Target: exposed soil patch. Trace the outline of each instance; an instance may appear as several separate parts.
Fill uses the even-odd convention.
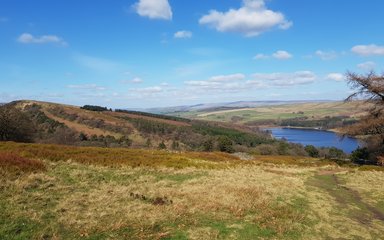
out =
[[[55,116],[49,112],[45,110],[43,110],[44,114],[49,118],[61,123],[65,124],[68,127],[75,130],[75,131],[82,132],[90,136],[91,135],[116,135],[116,133],[113,133],[108,131],[104,131],[97,128],[92,128],[83,124],[81,124],[74,122]]]
[[[144,119],[146,120],[159,122],[171,125],[178,126],[191,126],[189,123],[178,121],[171,120],[158,118],[146,116],[134,114],[128,113],[112,112],[109,114],[115,117],[128,117],[136,119]]]
[[[343,185],[342,180],[336,175],[337,171],[324,171],[320,172],[310,180],[309,180],[308,184],[326,191],[330,195],[332,196],[339,205],[338,208],[342,211],[346,211],[349,216],[364,225],[368,225],[374,220],[384,221],[384,213],[375,207],[363,201],[363,200],[359,193],[356,191]]]

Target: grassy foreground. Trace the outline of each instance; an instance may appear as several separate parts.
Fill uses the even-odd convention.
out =
[[[218,153],[184,153],[127,149],[86,148],[31,144],[8,143],[0,143],[0,239],[380,239],[384,234],[384,171],[361,171],[356,168],[340,167],[332,163],[310,158],[279,156],[253,156],[243,160],[233,155]]]

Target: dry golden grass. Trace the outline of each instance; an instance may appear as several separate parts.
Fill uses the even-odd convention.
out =
[[[379,182],[383,180],[384,176],[383,172],[367,171],[358,171],[350,169],[335,169],[332,174],[331,172],[315,176],[308,181],[309,185],[307,197],[309,202],[311,219],[316,222],[313,228],[313,233],[319,239],[329,238],[336,239],[380,239],[384,232],[384,208],[378,204],[382,201],[384,192],[381,184],[373,184],[375,178]]]
[[[0,152],[0,169],[5,172],[35,172],[45,170],[45,167],[44,163],[38,160],[30,159],[23,157],[20,156],[16,154],[8,152]]]
[[[11,181],[4,175],[0,175],[0,239],[175,239],[336,239],[373,239],[384,234],[384,222],[375,219],[368,224],[359,221],[355,214],[364,210],[355,199],[341,198],[335,193],[342,191],[349,193],[356,190],[361,196],[361,201],[380,209],[384,195],[381,184],[384,180],[384,172],[363,171],[331,165],[312,159],[281,156],[255,156],[255,160],[240,160],[235,156],[223,153],[181,153],[160,151],[69,147],[52,145],[10,143],[0,143],[0,152],[16,152],[44,162],[46,171],[23,174]],[[339,182],[332,180],[332,174],[336,174]]]
[[[278,156],[270,155],[255,155],[253,159],[257,162],[264,164],[282,164],[287,165],[308,166],[326,166],[331,165],[336,166],[336,163],[326,160],[321,160],[314,158],[299,156],[286,156],[276,155]]]
[[[127,166],[138,167],[145,166],[158,167],[162,166],[178,168],[190,167],[205,168],[221,168],[243,162],[237,157],[229,154],[217,152],[211,153],[181,152],[172,152],[156,150],[129,149],[117,148],[112,149],[91,147],[79,147],[55,145],[35,144],[27,144],[8,142],[2,142],[0,145],[0,152],[4,151],[18,153],[25,157],[37,159],[45,159],[53,161],[69,160],[81,163],[108,166]]]
[[[141,238],[150,239],[157,234],[166,233],[170,236],[174,235],[176,230],[181,230],[185,236],[198,239],[202,233],[207,232],[211,236],[223,237],[232,227],[237,225],[238,231],[230,232],[235,239],[241,239],[242,230],[249,225],[269,231],[273,235],[283,237],[291,231],[297,230],[299,223],[305,219],[305,215],[292,207],[287,200],[296,195],[289,190],[293,187],[303,189],[303,181],[288,177],[284,179],[284,186],[275,174],[266,172],[256,166],[250,168],[246,167],[227,170],[211,170],[185,169],[181,170],[159,169],[155,171],[143,168],[128,168],[111,170],[107,168],[90,166],[86,168],[82,165],[74,163],[56,163],[51,166],[53,177],[43,174],[33,174],[22,178],[15,182],[16,192],[11,198],[13,202],[26,202],[33,199],[34,204],[18,213],[37,222],[42,221],[48,210],[36,206],[45,201],[54,201],[55,197],[59,196],[58,200],[48,212],[55,215],[55,223],[76,233],[80,236],[91,236],[96,233],[111,232],[127,227],[135,229],[130,236],[134,238]],[[165,205],[157,205],[147,200],[157,198],[169,199]],[[132,197],[132,193],[145,197],[145,199]],[[158,232],[152,230],[153,226],[159,226]],[[223,226],[209,225],[216,222]],[[283,200],[276,202],[276,196]],[[108,175],[112,179],[105,179]],[[51,235],[58,235],[56,231]]]

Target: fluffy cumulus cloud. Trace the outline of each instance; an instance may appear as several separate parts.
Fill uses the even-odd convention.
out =
[[[224,75],[222,75],[214,76],[209,79],[212,82],[224,82],[235,81],[239,81],[245,79],[245,75],[240,73],[236,73],[238,74]]]
[[[185,83],[187,87],[196,92],[234,93],[267,88],[282,87],[290,87],[298,85],[311,84],[316,80],[316,76],[313,72],[309,71],[300,71],[292,73],[257,73],[252,75],[248,77],[240,73],[236,74],[226,75],[214,76],[206,80],[194,81],[186,81]]]
[[[339,73],[329,73],[326,78],[326,79],[336,81],[343,81],[345,80],[345,76],[343,74]]]
[[[55,35],[45,35],[38,37],[36,37],[31,34],[27,33],[23,33],[18,37],[17,41],[21,43],[28,44],[34,43],[36,44],[53,43],[57,43],[63,45],[67,45],[67,43],[61,38]]]
[[[292,26],[292,22],[288,21],[282,13],[273,11],[266,8],[264,0],[243,0],[242,6],[238,9],[231,9],[226,12],[221,12],[216,10],[212,10],[206,15],[200,18],[199,23],[203,25],[207,25],[221,32],[233,32],[242,34],[249,37],[256,36],[272,28],[277,27],[281,29],[287,29]]]
[[[373,44],[369,44],[371,45],[357,45],[353,47],[352,48],[351,50],[352,52],[361,56],[375,56],[373,55],[380,56],[384,56],[384,46],[380,46]]]
[[[293,57],[293,55],[286,51],[282,50],[278,50],[270,56],[265,54],[260,53],[254,56],[253,59],[256,60],[267,59],[272,57],[273,58],[280,60],[285,60],[289,59]]]
[[[270,86],[287,87],[291,86],[309,84],[313,83],[316,79],[316,75],[313,72],[309,71],[297,71],[299,72],[289,73],[271,73],[267,74],[261,73],[257,73],[253,75],[253,82],[263,82],[267,85]]]
[[[237,74],[223,75],[213,76],[208,79],[209,80],[187,81],[185,83],[186,85],[193,88],[195,90],[209,91],[222,92],[236,92],[240,90],[242,90],[246,88],[243,83],[242,81],[245,79],[245,75],[240,73],[235,73]]]
[[[190,38],[192,37],[192,33],[191,31],[181,30],[183,31],[178,31],[174,34],[174,38]]]
[[[375,66],[376,68],[376,63],[375,63],[371,61],[366,61],[368,62],[364,62],[357,65],[357,67],[361,69],[366,71],[370,71],[374,70]]]
[[[276,52],[272,55],[272,56],[277,59],[282,60],[284,60],[292,58],[292,55],[286,51],[280,50]]]
[[[264,54],[258,53],[260,54],[256,54],[253,58],[255,60],[266,59],[270,57]]]
[[[315,55],[319,57],[321,59],[326,61],[327,60],[331,60],[337,58],[337,53],[333,51],[327,51],[317,50],[315,53]]]
[[[168,0],[138,0],[140,1],[133,5],[133,6],[136,11],[140,16],[147,17],[151,19],[158,19],[171,20],[172,18],[172,10]]]

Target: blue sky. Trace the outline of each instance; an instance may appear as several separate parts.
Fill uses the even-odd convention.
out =
[[[1,0],[0,5],[0,103],[20,99],[31,99],[79,105],[94,104],[112,107],[141,108],[184,105],[216,102],[274,100],[341,100],[351,92],[343,76],[348,70],[361,73],[373,70],[382,74],[384,59],[384,33],[382,29],[384,0],[313,0],[309,1],[295,0],[145,0],[118,0],[114,1],[100,0],[65,1],[51,0]]]

